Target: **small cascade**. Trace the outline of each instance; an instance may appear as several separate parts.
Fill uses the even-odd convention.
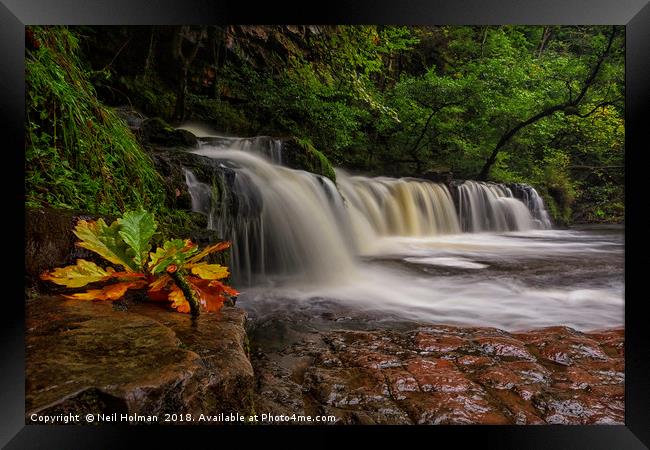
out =
[[[192,132],[199,140],[199,147],[219,148],[227,150],[238,150],[250,153],[254,153],[266,157],[272,164],[283,165],[282,150],[282,140],[268,136],[240,137],[235,137],[223,136],[215,134],[210,130],[200,125],[192,124],[187,124],[178,128]]]
[[[549,215],[545,207],[543,200],[536,190],[532,186],[519,183],[514,183],[509,186],[515,197],[522,201],[525,204],[535,220],[538,221],[538,228],[546,229],[550,229],[552,225]]]
[[[361,239],[380,236],[423,236],[461,232],[451,194],[445,185],[414,179],[397,179],[384,177],[374,178],[356,176],[350,177],[338,169],[337,180],[342,193],[349,205],[353,223],[357,225],[357,235]]]
[[[550,222],[542,223],[534,218],[528,205],[516,198],[511,189],[505,185],[485,182],[469,181],[456,185],[458,213],[462,231],[467,232],[473,232],[496,231],[500,232],[550,228]]]

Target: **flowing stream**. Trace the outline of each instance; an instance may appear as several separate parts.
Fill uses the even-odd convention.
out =
[[[232,138],[203,134],[202,144],[194,153],[217,160],[234,173],[234,180],[216,194],[214,187],[198,180],[192,171],[184,169],[194,209],[208,215],[208,226],[233,242],[231,266],[235,284],[242,292],[238,303],[256,317],[289,313],[293,320],[310,320],[323,314],[340,322],[383,324],[422,322],[491,326],[512,330],[561,324],[585,330],[623,325],[623,228],[554,230],[541,198],[531,186],[466,181],[449,186],[420,179],[353,176],[337,169],[337,183],[313,173],[282,167],[282,142],[266,137]]]

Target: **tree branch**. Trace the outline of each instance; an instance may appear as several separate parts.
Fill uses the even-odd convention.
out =
[[[577,106],[584,98],[597,77],[603,63],[610,51],[616,34],[616,29],[613,25],[605,50],[602,52],[587,78],[585,79],[582,89],[576,98],[572,100],[571,98],[565,102],[549,107],[526,120],[520,122],[504,134],[497,143],[478,175],[478,179],[482,180],[486,179],[492,166],[495,162],[499,152],[512,137],[523,128],[543,118],[551,115],[559,111],[564,110],[568,114],[581,116],[577,110]],[[586,115],[593,113],[592,111]]]

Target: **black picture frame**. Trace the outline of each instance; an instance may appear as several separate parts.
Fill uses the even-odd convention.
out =
[[[365,441],[385,442],[389,432],[402,431],[423,442],[436,442],[441,437],[453,439],[457,445],[472,440],[483,446],[499,448],[586,448],[591,449],[648,448],[650,443],[650,328],[646,324],[644,279],[650,267],[648,236],[644,214],[647,210],[646,179],[648,175],[647,114],[650,98],[650,0],[474,0],[388,1],[322,2],[316,9],[272,2],[254,6],[249,2],[190,0],[181,1],[111,0],[69,0],[58,2],[43,0],[0,0],[0,44],[3,58],[0,62],[0,86],[4,172],[4,222],[12,236],[24,236],[24,153],[24,26],[36,24],[91,25],[242,23],[251,24],[345,24],[466,25],[507,24],[556,25],[591,24],[626,25],[626,113],[625,324],[626,417],[624,426],[452,426],[396,428],[392,427],[356,428]],[[0,273],[3,282],[1,344],[3,350],[0,390],[0,444],[12,449],[35,448],[121,448],[137,435],[146,434],[171,444],[176,440],[190,447],[205,439],[218,445],[230,433],[237,433],[236,440],[277,432],[276,427],[203,427],[63,426],[25,425],[24,308],[24,290],[21,284],[23,245],[17,237],[5,237],[14,247],[14,253],[5,260],[10,267]],[[290,431],[291,441],[312,445],[311,433],[324,433],[338,441],[351,432],[349,427],[303,428],[283,427],[281,431]]]

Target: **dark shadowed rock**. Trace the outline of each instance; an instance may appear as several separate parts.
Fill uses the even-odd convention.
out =
[[[177,129],[173,128],[163,120],[159,118],[150,118],[142,121],[139,130],[141,139],[143,143],[166,147],[186,147],[193,148],[198,145],[198,141],[197,137],[187,130]]]
[[[28,415],[34,412],[45,414],[64,412],[108,413],[119,412],[161,416],[165,413],[217,414],[221,412],[248,414],[252,408],[253,372],[245,349],[244,312],[237,308],[225,307],[218,313],[201,315],[194,323],[189,315],[176,313],[151,303],[131,304],[119,309],[109,302],[86,302],[41,296],[28,300],[26,311],[26,411]]]
[[[37,209],[27,208],[25,214],[25,260],[26,284],[42,288],[42,283],[38,278],[41,273],[46,270],[75,263],[76,259],[81,258],[98,262],[97,257],[91,252],[75,245],[77,240],[72,231],[79,220],[94,220],[98,217],[69,210],[64,210],[49,208],[41,208]]]

